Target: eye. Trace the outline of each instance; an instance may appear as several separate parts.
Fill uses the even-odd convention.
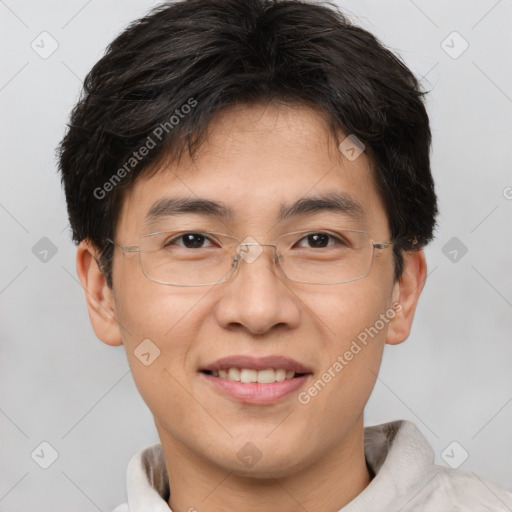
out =
[[[323,248],[333,246],[336,242],[343,245],[346,245],[346,242],[339,238],[331,234],[323,232],[317,232],[313,233],[309,233],[297,242],[298,246],[304,248]],[[310,244],[310,247],[301,245],[301,241]],[[329,243],[331,239],[332,243]]]
[[[190,233],[185,233],[173,238],[168,239],[163,243],[164,247],[169,247],[174,245],[185,248],[189,249],[193,249],[209,247],[202,245],[206,242],[211,242],[210,238],[205,234],[201,233],[189,232]],[[177,241],[181,241],[181,243],[176,243]]]

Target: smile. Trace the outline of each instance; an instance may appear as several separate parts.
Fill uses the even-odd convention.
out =
[[[303,374],[296,374],[296,372],[292,370],[287,370],[282,368],[276,369],[271,368],[257,371],[257,370],[245,368],[241,369],[232,367],[233,368],[221,369],[209,372],[205,372],[215,377],[226,378],[233,382],[252,383],[259,383],[264,384],[268,383],[281,382],[285,380],[293,379],[296,375],[300,376]]]

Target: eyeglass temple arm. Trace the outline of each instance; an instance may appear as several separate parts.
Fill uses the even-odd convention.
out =
[[[139,246],[123,246],[118,244],[112,240],[108,238],[105,239],[122,250],[124,254],[127,253],[132,253],[141,251]]]
[[[374,241],[373,246],[377,249],[384,249],[393,245],[394,244],[386,242],[382,242],[376,243]]]

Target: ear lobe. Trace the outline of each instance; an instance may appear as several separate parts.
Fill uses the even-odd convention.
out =
[[[404,252],[404,268],[402,276],[395,286],[393,293],[393,298],[394,304],[400,305],[394,309],[396,313],[394,318],[390,321],[386,339],[386,343],[393,345],[399,344],[407,339],[410,332],[415,311],[419,298],[424,286],[427,274],[427,270],[424,250]]]
[[[116,346],[122,344],[122,336],[116,316],[114,300],[112,291],[108,286],[105,277],[101,271],[96,260],[98,256],[98,249],[88,241],[84,240],[78,245],[76,260],[76,265],[78,276],[85,294],[87,306],[91,323],[96,336],[103,342],[109,345]]]

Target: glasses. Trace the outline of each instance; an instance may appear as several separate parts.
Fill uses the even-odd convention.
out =
[[[367,233],[355,230],[343,229],[339,230],[297,231],[280,236],[274,243],[259,244],[253,237],[247,237],[241,242],[236,238],[226,234],[215,232],[188,231],[156,232],[144,236],[139,246],[122,246],[109,239],[108,241],[122,250],[125,255],[129,253],[138,253],[141,267],[146,278],[157,283],[174,286],[202,286],[219,284],[230,279],[243,259],[246,263],[253,263],[263,252],[263,246],[273,246],[275,250],[274,265],[280,268],[286,278],[296,282],[314,284],[340,284],[362,279],[369,274],[376,250],[386,249],[393,244],[388,242],[374,242]]]

